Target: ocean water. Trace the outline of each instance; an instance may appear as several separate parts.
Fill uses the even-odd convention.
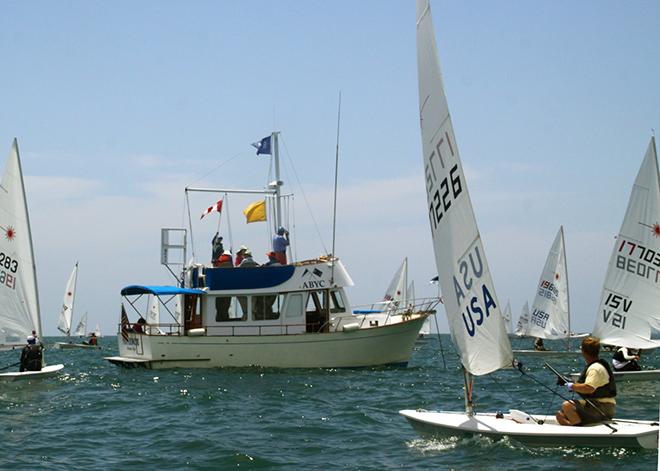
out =
[[[65,363],[64,373],[57,378],[32,384],[20,383],[0,386],[0,410],[2,415],[0,469],[44,469],[55,470],[88,469],[360,469],[555,470],[582,470],[587,466],[595,470],[655,470],[657,465],[657,450],[528,448],[511,440],[492,441],[484,438],[433,440],[419,437],[397,411],[403,408],[463,410],[462,376],[449,337],[443,334],[418,341],[409,368],[275,370],[271,369],[162,370],[122,369],[102,359],[116,353],[116,337],[101,338],[102,350],[48,350],[48,364]],[[536,413],[554,413],[562,399],[512,369],[476,380],[477,410],[490,411],[514,408]],[[659,402],[654,383],[619,383],[618,417],[657,420]],[[562,371],[581,369],[582,359],[578,357],[526,358],[525,365],[530,374],[554,390],[555,378],[541,366],[546,360]],[[0,367],[17,361],[18,352],[1,352]],[[660,366],[660,359],[653,353],[643,359],[646,365]],[[531,340],[514,340],[514,347],[531,347]],[[549,347],[558,348],[557,342],[546,342]],[[47,343],[59,340],[47,337]]]

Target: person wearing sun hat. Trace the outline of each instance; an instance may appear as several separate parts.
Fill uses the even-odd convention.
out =
[[[235,261],[235,265],[236,267],[240,266],[241,263],[244,257],[245,252],[249,250],[247,246],[243,245],[241,245],[236,255]]]
[[[251,267],[258,267],[259,265],[252,257],[252,252],[248,249],[244,252],[243,259],[239,266],[240,268]]]

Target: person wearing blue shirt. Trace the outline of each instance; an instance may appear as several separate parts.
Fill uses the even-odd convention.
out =
[[[289,233],[284,227],[280,226],[277,231],[277,234],[273,236],[272,243],[273,247],[273,251],[278,262],[283,265],[287,265],[286,250],[290,243],[289,240]]]

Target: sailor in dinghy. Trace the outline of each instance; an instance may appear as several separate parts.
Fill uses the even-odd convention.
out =
[[[509,413],[475,413],[473,397],[474,376],[484,375],[513,364],[513,355],[487,263],[459,156],[441,76],[430,9],[429,0],[417,0],[417,46],[420,122],[426,180],[427,202],[437,269],[452,338],[456,345],[464,372],[465,394],[465,412],[406,410],[399,411],[420,434],[435,436],[486,436],[498,439],[508,437],[533,446],[559,446],[626,447],[658,448],[658,422],[614,419],[611,423],[595,424],[583,427],[567,427],[559,424],[555,417],[532,415],[512,409]]]

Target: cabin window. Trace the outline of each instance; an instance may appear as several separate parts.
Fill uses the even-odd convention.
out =
[[[302,315],[303,303],[303,297],[302,293],[296,293],[294,294],[289,294],[287,300],[288,298],[284,317],[289,318],[299,317]]]
[[[345,312],[345,306],[343,302],[342,295],[340,291],[331,291],[331,301],[330,313],[336,313]]]
[[[252,303],[252,320],[275,320],[280,318],[280,310],[283,304],[284,295],[280,295],[272,294],[274,295],[254,296],[251,297]]]
[[[220,296],[215,298],[216,313],[215,322],[243,321],[247,320],[247,296]]]

